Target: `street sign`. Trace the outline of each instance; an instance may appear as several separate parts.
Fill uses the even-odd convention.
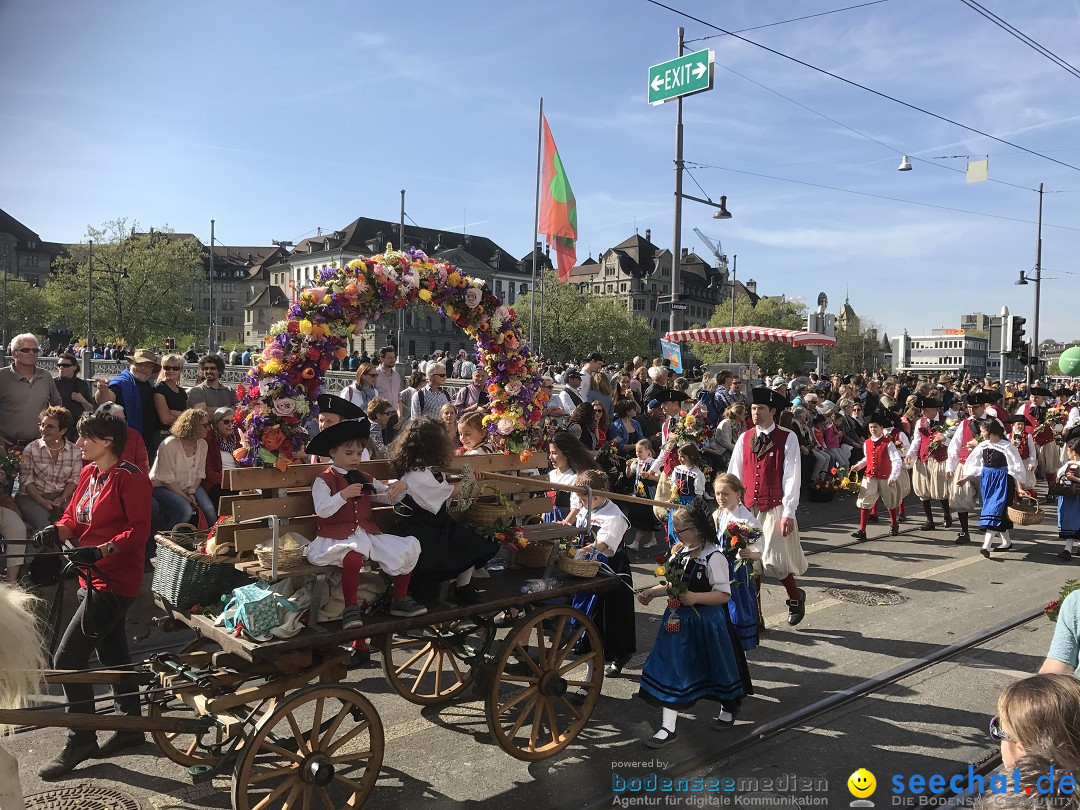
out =
[[[648,100],[651,105],[658,105],[674,99],[712,89],[714,72],[714,53],[707,48],[650,67],[648,79]]]
[[[681,303],[676,302],[671,304],[671,309],[678,311],[686,311],[688,308],[687,304]]]

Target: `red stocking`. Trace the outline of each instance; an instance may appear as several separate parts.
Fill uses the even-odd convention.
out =
[[[859,530],[865,532],[867,527],[870,510],[866,509],[859,509]]]
[[[898,522],[898,518],[897,509],[893,508],[888,510],[889,517],[891,525],[895,526]]]
[[[403,597],[407,594],[411,578],[411,573],[395,576],[393,580],[393,599],[397,600]]]
[[[357,594],[359,582],[359,576],[365,560],[364,556],[357,552],[351,550],[344,558],[342,566],[342,585],[344,602],[346,606],[357,606]]]
[[[779,581],[784,585],[787,592],[788,598],[791,600],[798,600],[800,596],[799,590],[795,578],[793,574],[790,574]]]

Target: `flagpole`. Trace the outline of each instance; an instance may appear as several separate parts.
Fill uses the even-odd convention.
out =
[[[539,101],[537,162],[535,192],[534,227],[532,242],[532,266],[530,292],[530,308],[529,339],[534,351],[539,350],[535,340],[535,318],[537,289],[536,284],[537,278],[539,219],[542,163],[543,129],[543,97]]]

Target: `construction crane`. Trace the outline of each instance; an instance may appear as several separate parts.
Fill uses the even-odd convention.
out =
[[[694,232],[704,244],[713,254],[717,262],[717,268],[718,274],[713,276],[710,282],[710,286],[714,286],[717,275],[726,278],[728,274],[728,260],[726,255],[718,244],[715,244],[698,229],[695,226]]]

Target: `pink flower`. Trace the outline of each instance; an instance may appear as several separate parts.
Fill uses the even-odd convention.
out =
[[[293,398],[285,397],[274,400],[272,408],[274,414],[283,417],[290,416],[296,413],[297,407],[297,401]]]
[[[469,309],[474,308],[479,305],[482,299],[482,292],[476,287],[471,286],[466,289],[464,297],[465,304]]]
[[[314,287],[307,291],[315,298],[316,304],[321,304],[327,293],[327,288],[323,287]]]
[[[520,394],[522,390],[522,384],[518,381],[514,380],[509,382],[505,386],[505,391],[508,396],[514,397]]]
[[[498,421],[496,430],[499,434],[504,436],[509,435],[514,432],[516,425],[515,421],[508,417],[503,417]]]

